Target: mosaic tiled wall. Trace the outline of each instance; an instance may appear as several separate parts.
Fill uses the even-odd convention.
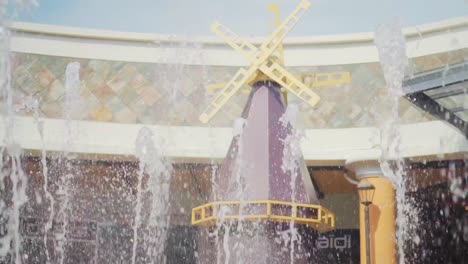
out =
[[[224,67],[138,63],[69,58],[17,53],[14,57],[12,85],[16,92],[15,101],[17,112],[21,115],[33,115],[26,103],[34,98],[39,99],[39,116],[51,118],[63,118],[65,70],[68,63],[77,61],[81,64],[80,75],[81,80],[80,97],[76,100],[80,108],[71,116],[75,119],[111,122],[198,126],[203,126],[198,120],[198,116],[213,96],[207,93],[206,88],[209,84],[228,81],[237,68],[233,67]],[[378,63],[314,67],[293,67],[288,69],[294,73],[306,73],[350,71],[352,83],[336,87],[313,88],[323,98],[314,110],[304,105],[301,108],[300,126],[311,128],[336,128],[374,126],[376,121],[389,113],[390,106],[381,69]],[[468,49],[411,59],[409,72],[417,73],[468,60]],[[241,114],[247,95],[240,93],[227,104],[208,125],[215,126],[231,126],[232,120]],[[426,121],[432,119],[403,98],[400,103],[400,116],[403,123]]]

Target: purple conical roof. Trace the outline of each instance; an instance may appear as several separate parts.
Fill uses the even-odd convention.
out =
[[[292,127],[288,123],[284,124],[281,119],[284,114],[285,110],[280,91],[277,85],[272,82],[261,82],[254,86],[248,100],[242,115],[243,121],[237,123],[238,133],[234,135],[231,145],[215,180],[217,187],[212,199],[218,201],[242,200],[246,201],[257,200],[275,200],[291,202],[319,204],[315,190],[307,192],[304,182],[310,179],[307,170],[303,170],[304,162],[301,154],[288,169],[284,169],[284,161],[291,158],[285,156],[285,147],[288,147],[288,137],[292,135]]]

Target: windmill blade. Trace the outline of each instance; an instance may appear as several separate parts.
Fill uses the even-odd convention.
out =
[[[268,10],[274,14],[274,25],[273,29],[279,28],[281,26],[281,22],[280,18],[279,9],[278,5],[275,3],[268,5]],[[278,47],[276,52],[278,56],[279,62],[282,65],[284,65],[284,57],[283,46],[282,41]]]
[[[310,90],[307,86],[277,63],[273,62],[269,62],[264,64],[260,66],[260,70],[266,75],[276,82],[285,89],[304,101],[313,107],[321,99],[318,95]]]
[[[229,100],[249,79],[257,70],[258,66],[251,66],[246,70],[243,68],[241,68],[219,93],[208,106],[200,116],[199,119],[202,123],[207,123],[225,104]]]
[[[310,2],[307,0],[302,0],[296,8],[270,36],[267,41],[262,44],[259,49],[259,54],[257,54],[255,64],[259,65],[265,61],[265,60],[272,55],[285,37],[296,24],[310,6]]]
[[[255,46],[238,35],[231,30],[227,27],[221,24],[216,22],[211,25],[211,31],[224,41],[229,44],[232,48],[236,50],[240,53],[251,62],[253,62],[255,58],[256,52],[259,50]]]
[[[268,57],[272,55],[279,46],[282,45],[282,41],[289,32],[296,24],[310,6],[310,3],[306,0],[302,0],[293,12],[286,18],[282,24],[278,26],[274,32],[270,36],[264,44],[258,49],[252,44],[242,38],[225,26],[219,23],[212,24],[211,29],[216,35],[226,42],[250,61],[258,65],[264,62]]]
[[[199,119],[204,123],[208,122],[220,109],[259,69],[290,92],[304,100],[312,106],[316,104],[319,99],[319,97],[277,63],[268,62],[268,67],[265,62],[276,50],[282,42],[286,35],[296,24],[310,6],[309,0],[302,0],[296,8],[274,32],[270,36],[265,43],[264,42],[258,50],[255,46],[244,40],[226,27],[218,23],[213,24],[211,28],[213,32],[225,41],[232,47],[237,50],[253,63],[247,70],[241,68],[227,84],[223,90],[218,94],[201,115]]]

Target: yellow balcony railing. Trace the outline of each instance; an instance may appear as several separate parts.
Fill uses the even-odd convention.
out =
[[[192,209],[192,225],[199,226],[211,226],[223,221],[258,221],[281,222],[289,222],[294,221],[294,223],[306,225],[320,232],[327,231],[335,229],[335,215],[327,209],[319,205],[304,204],[280,201],[264,200],[259,200],[255,201],[247,201],[243,202],[237,201],[220,201],[208,203],[201,206],[196,207]]]

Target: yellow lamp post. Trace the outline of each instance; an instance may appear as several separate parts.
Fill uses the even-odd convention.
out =
[[[357,186],[357,187],[359,194],[360,202],[364,205],[365,209],[365,216],[366,248],[366,264],[370,264],[371,263],[370,258],[370,238],[369,209],[369,205],[373,203],[372,202],[375,190],[375,187],[366,180],[360,182]]]

